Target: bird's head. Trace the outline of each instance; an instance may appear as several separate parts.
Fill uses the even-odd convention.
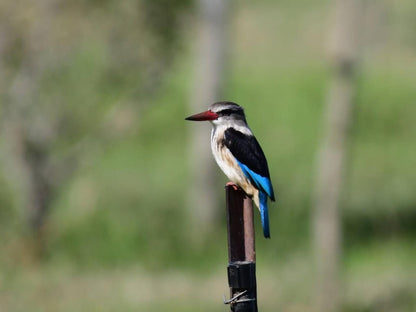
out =
[[[223,101],[221,102],[217,102],[211,105],[208,110],[188,117],[187,116],[186,120],[197,121],[211,121],[215,125],[227,124],[233,122],[241,122],[246,123],[246,121],[243,108],[237,104],[232,102]]]

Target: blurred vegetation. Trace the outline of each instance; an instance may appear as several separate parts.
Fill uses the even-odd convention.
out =
[[[2,140],[3,164],[0,193],[0,303],[1,311],[124,311],[143,310],[202,311],[228,309],[221,306],[221,295],[227,293],[225,272],[226,254],[225,220],[202,246],[194,246],[189,227],[189,217],[184,209],[186,189],[193,186],[188,177],[186,146],[188,133],[193,128],[182,119],[190,113],[187,108],[191,75],[191,48],[194,37],[191,1],[51,1],[47,28],[37,10],[49,2],[1,3],[1,26],[7,36],[2,65],[6,70],[2,76],[1,116],[8,118],[10,86],[24,62],[35,59],[36,69],[28,76],[36,82],[36,90],[29,99],[22,124],[31,134],[33,116],[40,116],[41,126],[51,124],[53,138],[44,153],[67,168],[67,161],[75,161],[65,178],[55,184],[45,228],[45,251],[42,259],[33,260],[28,249],[27,214],[10,170],[8,147]],[[325,45],[331,3],[323,1],[246,1],[234,3],[231,26],[230,72],[225,89],[227,98],[245,107],[249,123],[267,154],[278,202],[271,206],[272,240],[266,241],[257,235],[259,308],[264,311],[309,311],[313,293],[313,270],[310,243],[310,201],[327,79]],[[342,204],[344,245],[343,270],[345,311],[414,311],[416,306],[416,248],[416,147],[414,140],[416,133],[416,43],[414,33],[416,5],[409,0],[367,4],[366,39],[350,145],[348,175]],[[34,44],[26,41],[36,30],[40,29]],[[218,183],[226,183],[225,176]]]

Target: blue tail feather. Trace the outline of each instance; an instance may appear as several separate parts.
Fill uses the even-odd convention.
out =
[[[270,238],[269,221],[268,211],[267,200],[267,194],[261,191],[259,191],[259,192],[260,212],[262,225],[263,229],[263,233],[265,238]]]

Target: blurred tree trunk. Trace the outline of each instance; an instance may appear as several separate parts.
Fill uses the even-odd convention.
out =
[[[0,2],[0,94],[1,114],[0,126],[3,137],[0,148],[3,158],[1,164],[15,191],[16,201],[28,222],[37,257],[42,253],[44,229],[52,202],[63,183],[69,180],[81,164],[109,141],[114,139],[123,131],[122,127],[117,128],[118,113],[126,108],[136,116],[133,106],[116,102],[106,105],[110,114],[98,113],[101,102],[95,99],[104,89],[123,85],[127,87],[114,87],[115,93],[123,90],[124,99],[130,96],[128,101],[135,104],[134,109],[156,92],[175,55],[182,30],[181,19],[191,5],[190,0],[157,0],[153,1],[135,0],[116,2],[112,5],[86,1],[74,3],[62,0],[45,0],[39,1],[21,0],[18,4],[8,1]],[[71,73],[72,67],[78,57],[96,46],[105,47],[106,65],[99,65],[100,77],[89,76],[78,71],[76,82],[66,85],[57,85],[51,82]],[[76,101],[68,93],[81,95],[85,92],[82,83],[89,79],[88,92]],[[62,81],[72,81],[68,77]]]
[[[227,22],[228,0],[198,0],[198,40],[196,48],[195,75],[190,102],[191,112],[195,113],[207,109],[208,106],[222,97],[222,85],[225,72],[224,68],[227,48]],[[217,177],[218,171],[215,167],[210,147],[210,135],[211,127],[208,123],[204,123],[192,128],[189,160],[191,165],[191,185],[188,196],[188,206],[190,210],[193,224],[198,231],[207,233],[211,231],[218,215],[218,198]],[[201,237],[206,236],[202,233]]]
[[[339,204],[345,164],[345,158],[349,126],[352,121],[352,108],[355,91],[359,44],[358,35],[361,30],[360,25],[362,9],[362,0],[337,0],[335,4],[335,19],[331,33],[330,44],[331,80],[327,98],[323,139],[320,151],[318,163],[315,198],[314,231],[318,278],[317,283],[317,311],[324,312],[331,312],[340,311],[340,284],[339,263],[341,251],[341,236]]]
[[[25,212],[28,223],[36,244],[34,251],[37,253],[42,251],[42,231],[45,218],[48,212],[54,191],[52,186],[56,175],[54,171],[50,170],[51,160],[49,153],[49,145],[56,140],[56,130],[53,122],[39,108],[39,86],[42,74],[47,67],[48,62],[41,50],[41,45],[46,42],[45,36],[50,20],[54,13],[49,4],[44,2],[37,6],[38,21],[34,22],[31,29],[9,27],[6,42],[16,40],[22,42],[22,47],[20,63],[16,70],[8,77],[7,84],[2,86],[4,91],[2,125],[4,132],[4,140],[8,150],[6,154],[6,165],[9,176],[13,178],[19,195],[19,199],[27,209]],[[7,58],[5,49],[1,56],[2,67],[6,69],[8,65],[3,62]],[[6,21],[2,26],[3,33],[8,25]]]

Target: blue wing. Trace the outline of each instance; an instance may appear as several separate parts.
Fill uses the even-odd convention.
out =
[[[265,177],[258,174],[253,171],[239,161],[237,159],[237,162],[245,175],[253,184],[258,190],[263,191],[271,198],[274,199],[274,194],[271,182],[269,177]]]
[[[256,138],[252,135],[247,135],[231,127],[224,132],[223,143],[230,151],[235,158],[246,177],[251,181],[253,185],[261,191],[264,191],[271,199],[273,201],[275,200],[274,193],[270,178],[267,161],[261,148]]]

